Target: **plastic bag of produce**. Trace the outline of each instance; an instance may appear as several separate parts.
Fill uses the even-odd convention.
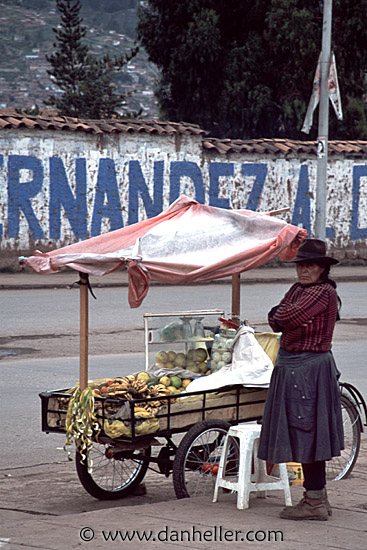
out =
[[[131,422],[125,421],[115,420],[111,422],[109,420],[105,420],[104,425],[104,431],[106,435],[112,438],[117,438],[122,436],[126,436],[130,437],[132,434]],[[140,421],[135,421],[135,435],[144,435],[151,434],[157,431],[159,427],[159,422],[158,418],[147,418]]]
[[[256,339],[269,357],[274,364],[279,350],[280,344],[280,333],[266,332],[261,333],[255,333],[255,337]]]
[[[164,327],[160,331],[160,342],[172,342],[178,340],[182,340],[183,336],[183,325],[182,321],[175,321],[170,323]]]
[[[112,416],[104,421],[103,429],[108,437],[115,438],[125,435],[126,436],[132,436],[131,417],[131,411],[129,403],[124,403],[124,405]],[[142,407],[136,406],[134,407],[135,427],[135,435],[141,435],[153,433],[159,429],[159,420],[151,413],[150,413]]]
[[[273,364],[269,357],[255,338],[254,329],[248,326],[244,326],[239,329],[233,342],[233,348],[232,363],[224,366],[219,370],[208,376],[205,376],[192,381],[189,388],[189,392],[204,391],[210,389],[221,388],[231,385],[240,384],[250,387],[268,387],[273,369]]]

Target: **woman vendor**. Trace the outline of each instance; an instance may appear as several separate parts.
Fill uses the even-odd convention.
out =
[[[270,384],[264,412],[258,457],[271,463],[297,462],[302,464],[305,490],[302,500],[295,506],[285,508],[280,515],[284,519],[300,520],[305,519],[326,520],[332,514],[326,491],[325,461],[339,455],[344,446],[340,396],[338,384],[338,372],[331,350],[333,331],[338,315],[338,298],[334,281],[329,278],[330,266],[338,261],[326,255],[326,242],[316,239],[306,239],[300,245],[295,259],[298,281],[292,286],[278,305],[272,308],[268,315],[269,324],[275,332],[281,332],[280,347]]]

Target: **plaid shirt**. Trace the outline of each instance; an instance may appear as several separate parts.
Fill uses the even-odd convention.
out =
[[[330,284],[325,282],[306,286],[296,282],[286,294],[278,306],[273,307],[268,316],[269,323],[273,331],[282,331],[280,347],[291,353],[310,352],[325,352],[331,350],[332,337],[338,310],[337,295],[336,291]]]

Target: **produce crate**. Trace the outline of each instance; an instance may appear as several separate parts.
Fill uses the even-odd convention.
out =
[[[140,438],[138,427],[139,423],[135,417],[135,407],[153,400],[162,400],[162,406],[156,416],[157,421],[154,436],[164,436],[185,431],[198,422],[211,419],[221,419],[234,423],[259,420],[262,416],[267,393],[267,388],[245,388],[241,386],[233,386],[218,390],[212,390],[196,393],[188,393],[178,401],[176,395],[169,395],[161,397],[138,399],[128,401],[123,399],[115,399],[100,397],[95,397],[95,412],[102,429],[106,421],[125,404],[130,408],[130,415],[128,421],[131,427],[131,435],[115,439],[132,440]],[[42,408],[42,430],[46,432],[65,432],[65,425],[67,410],[71,395],[66,389],[40,393]]]

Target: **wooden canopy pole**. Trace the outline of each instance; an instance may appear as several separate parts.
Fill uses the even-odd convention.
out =
[[[273,216],[277,215],[290,211],[290,208],[288,207],[286,207],[281,209],[275,210],[268,212],[268,215]]]
[[[88,281],[88,274],[80,272],[80,282],[79,280],[80,288],[80,360],[79,364],[80,368],[80,375],[79,379],[80,389],[82,391],[87,387],[88,383],[88,312],[88,290],[89,286]]]
[[[232,275],[232,312],[231,317],[232,321],[239,325],[240,323],[240,273]]]
[[[232,275],[232,312],[231,316],[231,320],[239,325],[241,316],[240,311],[240,273]],[[291,209],[288,207],[279,209],[268,212],[269,215],[272,216],[278,215],[289,211]]]

